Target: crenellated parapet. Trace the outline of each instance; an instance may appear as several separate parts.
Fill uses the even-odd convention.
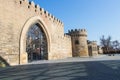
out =
[[[97,45],[97,41],[88,41],[88,44]]]
[[[87,33],[86,29],[73,29],[75,30],[72,29],[68,31],[68,34],[72,36],[86,36],[87,38]]]
[[[97,45],[97,41],[92,41],[93,44]]]
[[[55,17],[47,11],[46,10],[45,11],[43,7],[42,9],[39,5],[36,5],[33,1],[29,2],[28,0],[19,0],[19,2],[17,2],[21,5],[27,6],[28,9],[32,9],[30,8],[34,9],[31,11],[37,14],[35,15],[39,14],[38,15],[46,17],[44,18],[48,20],[51,22],[56,25],[60,25],[58,26],[63,27],[64,26],[63,22],[59,20],[59,19]]]

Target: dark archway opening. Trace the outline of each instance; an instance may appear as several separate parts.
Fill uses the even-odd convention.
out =
[[[48,52],[47,43],[47,39],[45,34],[43,30],[39,24],[36,24],[32,25],[29,29],[27,33],[26,46],[26,51],[28,54],[28,60],[29,62],[39,60],[43,60],[48,59]]]

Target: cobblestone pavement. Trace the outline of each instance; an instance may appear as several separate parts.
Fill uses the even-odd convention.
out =
[[[78,62],[69,62],[53,63],[37,64],[22,65],[18,66],[2,68],[0,68],[0,80],[120,80],[120,60],[108,60],[106,61],[94,61]]]

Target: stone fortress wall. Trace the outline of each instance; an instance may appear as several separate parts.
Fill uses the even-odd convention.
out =
[[[32,25],[38,23],[43,30],[45,34],[47,39],[48,49],[48,60],[68,58],[69,57],[80,56],[87,57],[89,56],[88,51],[87,36],[87,32],[85,29],[77,30],[77,29],[69,31],[67,34],[64,34],[64,24],[58,19],[51,14],[49,13],[38,5],[34,5],[36,4],[34,2],[30,2],[27,0],[0,0],[0,38],[0,57],[1,57],[6,60],[6,62],[10,64],[11,65],[15,65],[28,63],[28,55],[26,51],[26,35],[28,30],[31,26]]]
[[[68,57],[72,57],[71,41],[71,40],[70,36],[66,35],[64,35],[64,26],[62,22],[51,14],[46,11],[38,5],[34,5],[36,4],[34,2],[30,2],[27,0],[0,0],[0,36],[1,36],[0,41],[0,56],[6,60],[11,65],[22,64],[27,63],[27,54],[25,48],[26,50],[26,35],[27,31],[32,24],[39,23],[43,29],[46,34],[48,42],[48,58],[49,60],[54,59],[60,59]]]

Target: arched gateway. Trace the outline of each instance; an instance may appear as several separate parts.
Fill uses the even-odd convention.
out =
[[[26,42],[26,51],[28,55],[28,61],[32,61],[37,60],[47,59],[48,57],[48,56],[47,52],[48,54],[47,49],[47,43],[46,36],[43,30],[39,24],[37,23],[38,24],[33,24],[29,29],[26,36],[27,36],[26,39],[27,37]]]
[[[50,40],[49,37],[45,24],[41,18],[36,16],[37,17],[33,17],[28,20],[25,24],[21,33],[20,46],[20,63],[29,62],[33,61],[38,60],[48,59],[49,47],[50,44],[49,43]]]

